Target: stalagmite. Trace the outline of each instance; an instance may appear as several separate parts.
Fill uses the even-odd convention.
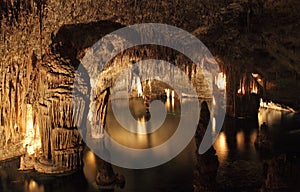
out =
[[[218,157],[216,156],[216,152],[213,146],[211,146],[211,147],[208,151],[201,155],[198,154],[198,151],[196,151],[197,160],[196,167],[197,167],[194,178],[194,190],[195,192],[204,191],[218,191],[218,188],[216,180],[217,172],[219,165]],[[201,105],[201,109],[199,122],[195,137],[196,144],[196,148],[199,149],[199,147],[205,134],[207,131],[209,125],[210,117],[210,111],[209,111],[207,102],[203,101]]]

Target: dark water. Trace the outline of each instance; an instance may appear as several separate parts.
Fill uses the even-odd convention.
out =
[[[282,112],[269,110],[261,110],[257,120],[240,120],[226,119],[222,131],[219,135],[214,145],[220,162],[220,166],[217,179],[222,189],[222,186],[230,187],[235,186],[243,188],[243,183],[247,182],[250,188],[257,189],[262,181],[258,174],[261,174],[261,165],[264,160],[271,158],[269,154],[259,152],[255,149],[254,144],[260,126],[264,121],[269,125],[270,133],[274,142],[274,153],[286,153],[300,155],[300,150],[298,147],[300,143],[300,119],[299,114],[290,114]],[[0,192],[44,192],[48,191],[63,192],[82,192],[97,191],[90,184],[94,182],[99,160],[91,151],[86,150],[85,155],[83,171],[69,176],[47,176],[31,172],[18,172],[19,161],[18,159],[0,164]],[[167,163],[157,167],[143,170],[131,170],[113,166],[115,172],[124,176],[126,181],[124,190],[117,188],[113,191],[124,192],[158,192],[162,191],[179,192],[193,192],[193,175],[195,164],[195,153],[196,149],[193,139],[188,146],[176,157]],[[109,134],[121,143],[130,147],[141,148],[158,145],[169,138],[175,130],[179,120],[179,113],[176,102],[173,105],[172,102],[165,105],[168,109],[168,113],[166,121],[161,128],[161,131],[148,137],[140,137],[136,135],[128,135],[128,137],[123,137],[117,136],[124,134],[109,110],[107,125],[110,129]],[[112,191],[110,190],[99,190],[102,191]]]

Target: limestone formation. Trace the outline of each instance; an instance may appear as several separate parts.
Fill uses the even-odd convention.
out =
[[[82,139],[77,129],[83,125],[87,116],[87,108],[89,101],[89,87],[84,78],[80,78],[80,75],[84,76],[84,74],[80,74],[75,69],[76,64],[69,59],[65,59],[58,53],[48,53],[38,65],[39,72],[36,79],[38,96],[36,102],[37,119],[39,126],[42,144],[43,159],[51,161],[54,166],[60,167],[65,170],[73,170],[81,167],[83,144]],[[75,83],[77,88],[78,89],[73,90]],[[76,101],[76,107],[74,104]]]
[[[0,147],[6,150],[11,146],[21,146],[20,142],[27,138],[33,139],[24,145],[28,150],[55,164],[74,167],[80,166],[79,162],[73,166],[73,162],[80,156],[81,141],[78,137],[77,127],[85,126],[90,103],[94,98],[103,103],[95,105],[97,113],[93,118],[98,118],[101,124],[105,125],[105,106],[107,99],[105,90],[109,90],[120,71],[138,61],[159,56],[177,66],[186,73],[195,85],[200,96],[207,97],[207,87],[203,86],[203,78],[196,67],[183,56],[169,49],[143,46],[134,48],[120,54],[109,63],[103,72],[103,76],[98,78],[99,69],[95,70],[92,62],[84,66],[89,73],[93,71],[91,79],[97,81],[97,87],[91,95],[91,83],[82,78],[87,74],[79,74],[76,70],[82,58],[90,47],[106,34],[125,26],[138,23],[153,22],[170,24],[186,30],[197,36],[212,52],[226,76],[227,111],[229,115],[235,116],[239,113],[244,114],[249,111],[252,115],[256,112],[256,108],[243,111],[236,111],[238,105],[247,105],[249,93],[242,97],[239,101],[236,97],[244,74],[258,73],[261,77],[264,98],[276,100],[286,104],[291,104],[299,108],[299,79],[300,74],[299,61],[299,20],[293,19],[299,17],[299,1],[271,0],[267,1],[257,0],[228,0],[220,2],[207,0],[161,1],[151,0],[134,1],[126,0],[101,1],[86,0],[77,0],[72,3],[67,3],[63,0],[51,0],[47,1],[37,0],[0,0]],[[65,135],[78,142],[76,146],[67,144],[64,148],[52,149],[55,145],[59,146],[61,141],[58,133]],[[75,76],[79,81],[79,89],[73,92]],[[257,98],[253,99],[252,105],[257,105]],[[112,42],[112,49],[120,42]],[[74,109],[72,103],[76,102],[78,107]],[[25,154],[21,149],[17,155]],[[59,140],[54,146],[53,140]],[[8,153],[0,151],[0,155]]]
[[[211,146],[211,147],[208,151],[201,155],[199,155],[198,151],[195,152],[197,157],[196,170],[194,174],[194,190],[195,192],[206,191],[216,191],[219,189],[218,188],[216,180],[217,172],[219,165],[218,157],[216,156],[216,152],[213,146]],[[197,148],[198,150],[201,143],[205,133],[207,131],[209,123],[210,117],[210,112],[208,106],[208,104],[204,101],[201,105],[201,109],[199,122],[195,137],[196,144]]]
[[[264,164],[264,178],[265,180],[263,185],[260,191],[264,192],[277,191],[292,191],[297,190],[297,186],[299,186],[299,162],[295,159],[298,159],[294,156],[291,156],[286,154],[282,154],[276,156],[272,159]],[[296,187],[291,187],[294,186]]]

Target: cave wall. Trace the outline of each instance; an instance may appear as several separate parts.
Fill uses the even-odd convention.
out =
[[[0,56],[2,87],[11,81],[17,88],[18,80],[24,78],[16,75],[10,75],[11,80],[6,79],[5,73],[17,74],[19,70],[28,77],[27,66],[31,55],[36,55],[37,59],[41,59],[43,54],[49,52],[49,45],[55,43],[66,43],[68,48],[70,42],[60,41],[65,38],[56,35],[62,27],[74,24],[96,22],[104,20],[120,23],[119,27],[137,23],[152,22],[167,23],[184,29],[199,37],[208,47],[215,56],[219,56],[225,65],[228,76],[240,73],[241,69],[251,72],[259,72],[271,86],[267,86],[268,98],[286,103],[296,107],[300,104],[297,98],[299,88],[298,83],[300,71],[297,62],[299,58],[299,23],[299,2],[295,0],[284,1],[267,0],[269,1],[255,0],[250,1],[242,0],[227,0],[215,2],[206,0],[198,1],[148,1],[144,0],[140,1],[121,0],[107,1],[82,1],[78,0],[71,3],[64,0],[51,0],[47,1],[39,0],[0,0],[0,7],[1,11],[0,18],[1,23],[0,40]],[[15,111],[16,116],[20,116],[24,110],[20,110],[24,97],[17,108],[12,105],[3,107],[3,111]],[[23,87],[24,92],[32,92],[32,88]],[[2,102],[5,103],[4,95],[9,93],[2,91]],[[87,44],[80,48],[87,48]],[[17,103],[13,100],[8,103]],[[78,35],[76,39],[82,39]],[[232,86],[232,90],[237,88]],[[11,89],[13,94],[15,89]],[[86,35],[82,32],[81,36]],[[72,35],[72,29],[69,34]]]
[[[51,42],[51,36],[59,30],[64,25],[94,22],[104,20],[109,20],[126,25],[145,22],[157,22],[170,24],[187,29],[192,29],[197,26],[197,23],[191,22],[192,18],[196,15],[201,15],[203,11],[205,1],[202,3],[197,3],[197,1],[187,1],[187,3],[176,1],[132,1],[128,0],[100,1],[95,1],[91,0],[85,1],[78,0],[71,3],[64,0],[51,0],[47,1],[39,0],[19,0],[15,1],[3,0],[0,3],[1,13],[1,42],[1,51],[3,55],[14,52],[18,56],[27,55],[33,51],[40,57],[46,50]],[[195,10],[190,13],[186,13],[187,10]],[[198,6],[199,11],[195,11]],[[204,22],[200,20],[198,22]]]
[[[300,15],[300,5],[299,1],[290,0],[286,1],[280,0],[254,1],[236,1],[223,7],[215,15],[212,24],[208,27],[200,27],[194,31],[212,52],[214,56],[219,54],[225,64],[226,72],[231,76],[236,75],[237,82],[243,73],[257,73],[261,75],[264,89],[264,99],[270,100],[290,106],[299,109],[299,100],[296,98],[300,95],[299,78],[299,65],[296,63],[300,61],[299,37],[300,37],[299,19]]]
[[[116,99],[124,97],[124,94],[128,94],[128,91],[132,83],[133,72],[131,72],[123,82],[116,85],[115,82],[123,70],[130,69],[135,64],[148,59],[153,59],[166,61],[175,65],[186,74],[195,88],[200,102],[205,100],[209,103],[209,107],[211,107],[212,95],[209,82],[205,78],[202,68],[194,63],[182,54],[169,48],[152,45],[146,45],[142,46],[138,46],[130,48],[122,52],[110,61],[105,66],[100,76],[98,75],[95,80],[96,84],[91,90],[90,119],[94,119],[93,123],[97,119],[103,119],[106,115],[106,110],[102,110],[103,105],[106,109],[107,102],[103,99],[103,92],[105,92],[113,87],[115,92],[114,98],[109,99]],[[165,82],[169,81],[177,85],[178,89],[182,91],[182,93],[190,93],[188,88],[189,86],[186,82],[182,80],[180,74],[174,74],[174,69],[163,66],[158,69],[154,69],[152,63],[143,65],[138,68],[140,78],[144,80],[148,78],[149,76],[153,78],[153,71],[158,70],[160,81]],[[163,92],[150,93],[147,86],[146,81],[142,81],[142,88],[145,94],[144,100],[145,102],[145,106],[149,106],[150,100],[159,98],[166,93],[164,91],[166,85],[162,83],[159,90]],[[105,54],[105,50],[96,50],[100,52],[94,52],[95,55]],[[92,125],[92,130],[97,130],[98,125]],[[97,66],[97,63],[90,62],[89,65],[93,66]],[[101,126],[104,127],[105,123],[105,119],[101,121]],[[155,83],[158,88],[160,83]],[[119,42],[116,46],[120,46]]]
[[[89,99],[89,83],[79,76],[85,76],[77,71],[75,66],[70,59],[65,59],[58,54],[53,53],[45,54],[43,61],[39,62],[37,68],[40,69],[34,82],[38,85],[36,88],[37,100],[35,101],[37,118],[40,130],[43,156],[46,159],[53,160],[54,165],[65,166],[71,169],[80,167],[83,143],[82,139],[77,128],[86,123],[85,122],[84,117],[86,117],[87,111],[86,104],[88,107]],[[78,89],[73,90],[75,84],[79,84]],[[74,103],[76,103],[76,108],[74,108]]]
[[[42,55],[49,53],[49,45],[55,43],[61,43],[62,37],[56,35],[62,27],[70,24],[89,23],[110,19],[109,20],[126,25],[143,22],[160,22],[172,24],[181,27],[188,28],[190,24],[195,22],[187,22],[196,14],[200,15],[200,12],[194,12],[187,15],[185,10],[204,6],[203,4],[199,4],[195,1],[187,3],[167,1],[131,1],[127,0],[103,1],[84,1],[78,0],[71,3],[64,0],[51,0],[47,1],[41,0],[18,0],[14,1],[8,0],[0,0],[0,47],[1,103],[1,125],[5,125],[10,130],[4,131],[7,135],[3,137],[7,140],[14,138],[15,126],[17,120],[19,129],[25,132],[25,128],[26,104],[32,104],[36,99],[37,95],[33,94],[37,88],[37,85],[31,84],[35,75],[31,71],[40,71],[35,64],[31,70],[30,66],[38,61],[31,61],[31,56],[36,60],[42,59]],[[67,50],[70,42],[62,42],[68,44]],[[5,119],[11,119],[8,123]],[[102,30],[106,30],[104,26]],[[70,56],[69,52],[66,56]],[[82,36],[86,35],[83,32]]]
[[[63,103],[70,103],[70,93],[67,87],[71,85],[71,80],[62,81],[73,73],[76,67],[76,63],[83,55],[85,50],[99,37],[115,29],[135,23],[152,22],[166,23],[185,29],[198,37],[205,43],[212,53],[220,59],[219,65],[226,72],[228,79],[238,82],[244,72],[256,72],[261,74],[266,82],[273,86],[267,87],[268,98],[294,104],[297,108],[299,104],[298,97],[300,88],[298,83],[300,71],[299,64],[299,23],[299,2],[295,0],[270,0],[266,1],[258,0],[227,0],[215,2],[207,0],[161,1],[145,1],[118,0],[108,1],[78,0],[71,2],[64,0],[14,0],[0,0],[0,22],[1,26],[0,35],[0,53],[1,125],[4,129],[2,136],[8,142],[14,141],[18,132],[25,132],[27,109],[27,104],[33,105],[33,120],[42,126],[42,140],[46,141],[50,137],[48,128],[67,128],[71,130],[77,122],[65,121],[65,118],[53,112],[61,111],[67,114],[71,111]],[[106,20],[110,20],[106,26],[102,23],[96,31],[101,33],[86,37],[86,32],[98,22]],[[72,25],[80,25],[90,23],[85,32],[81,27],[78,31],[72,29]],[[69,72],[65,74],[56,73],[53,66],[57,69],[65,65]],[[228,82],[229,88],[234,96],[237,83]],[[44,142],[43,146],[46,156],[51,156],[52,152],[47,152],[48,144]],[[80,39],[86,40],[90,38],[85,45]],[[60,96],[54,95],[56,91],[61,92]],[[120,24],[112,26],[109,22]],[[36,114],[43,114],[38,119]],[[68,42],[69,37],[74,40]],[[229,99],[234,97],[229,95]]]

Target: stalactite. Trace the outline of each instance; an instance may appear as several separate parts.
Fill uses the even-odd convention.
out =
[[[81,145],[81,139],[79,134],[77,130],[68,130],[61,128],[57,128],[52,131],[52,140],[55,141],[53,144],[52,158],[55,164],[56,164],[63,167],[72,168],[76,168],[78,165],[78,161],[81,159],[78,159],[78,155],[80,155],[82,149],[77,147]],[[72,142],[70,141],[75,141],[77,137],[77,143]]]
[[[43,14],[44,4],[43,0],[39,0],[37,4],[38,9],[39,21],[39,27],[40,43],[40,55],[43,55],[43,41],[42,43],[43,35]],[[43,59],[42,56],[41,59]]]

